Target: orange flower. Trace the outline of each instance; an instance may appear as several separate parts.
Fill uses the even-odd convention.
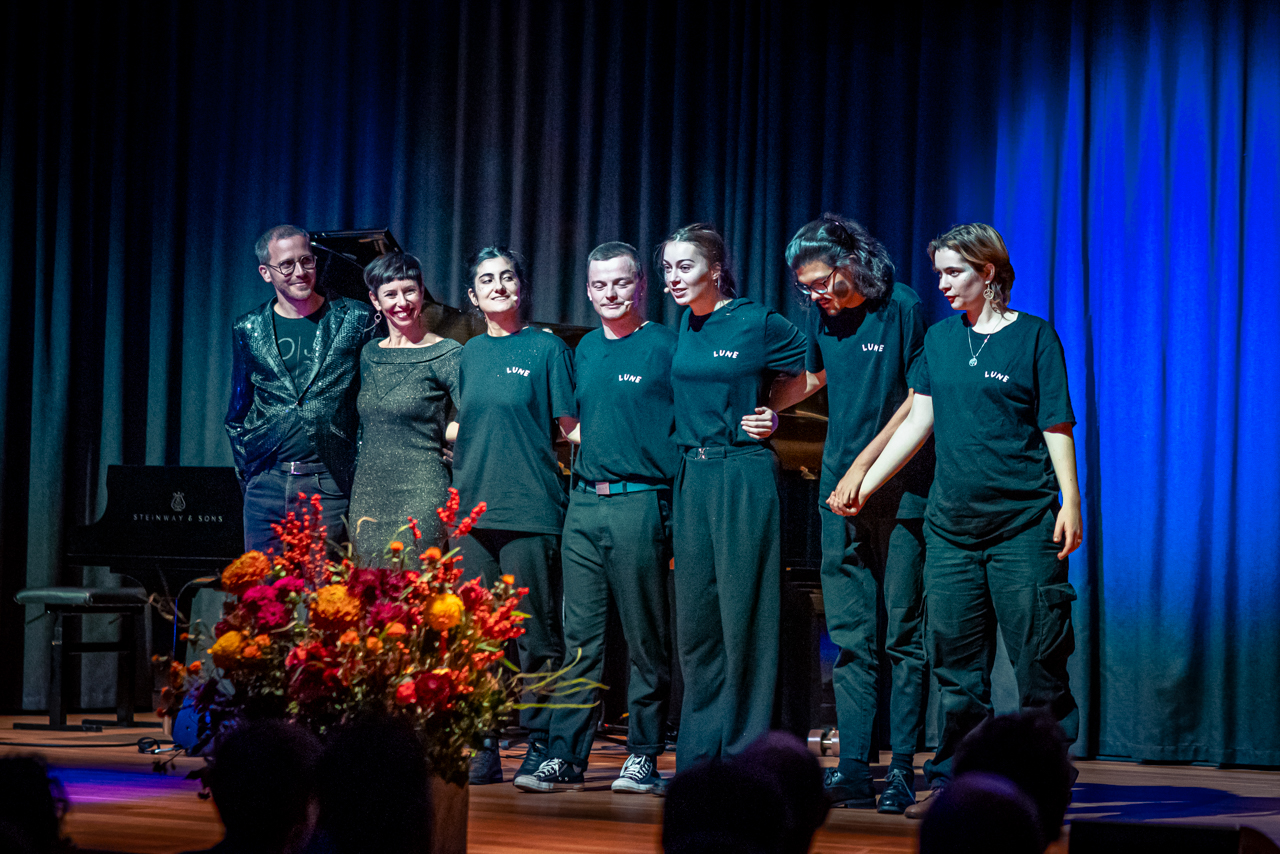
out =
[[[438,631],[445,631],[454,627],[459,623],[465,610],[462,600],[454,594],[450,593],[435,595],[430,601],[426,616],[427,623],[434,629]]]
[[[238,660],[241,649],[245,643],[243,635],[239,632],[233,630],[227,632],[216,640],[213,646],[207,650],[217,666],[225,670],[231,668]]]
[[[352,629],[348,629],[339,639],[339,644],[352,645],[359,642],[359,635]]]
[[[389,543],[388,549],[394,554],[397,554],[404,550],[404,544],[400,541],[393,541]]]
[[[257,645],[251,644],[244,647],[241,653],[242,658],[247,659],[255,659],[261,657],[261,650]]]
[[[193,676],[201,672],[203,665],[201,661],[197,660],[187,666],[188,673]]]
[[[400,638],[407,634],[407,630],[405,626],[398,622],[392,622],[386,627],[385,632],[386,636],[391,639],[395,639]]]
[[[505,584],[510,585],[514,585],[515,581],[514,576],[510,574],[503,574],[500,580]]]
[[[425,550],[421,555],[421,559],[427,561],[438,561],[441,557],[442,553],[438,547],[432,546]]]
[[[259,634],[253,638],[253,643],[260,647],[264,647],[270,645],[270,638],[265,634]]]
[[[262,580],[272,569],[271,563],[267,556],[258,551],[249,551],[231,563],[222,573],[222,584],[225,591],[230,594],[239,596]]]
[[[366,639],[366,646],[369,651],[375,654],[380,653],[383,649],[383,644],[381,640],[375,636],[371,635]]]
[[[313,624],[322,629],[336,631],[353,626],[360,618],[360,602],[349,594],[346,586],[342,584],[332,584],[318,590],[315,599],[310,608],[310,614]]]

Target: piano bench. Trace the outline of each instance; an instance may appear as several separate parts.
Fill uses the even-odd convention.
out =
[[[133,727],[151,725],[134,722],[134,680],[139,641],[138,635],[149,602],[145,589],[133,588],[38,587],[20,590],[14,600],[21,605],[40,605],[54,620],[50,659],[49,724],[15,723],[14,729],[67,730],[101,732],[103,726]],[[67,678],[66,655],[111,652],[118,654],[116,717],[113,721],[86,720],[76,725],[67,725],[66,706]],[[89,614],[120,615],[120,640],[113,642],[64,642],[64,621],[66,617],[81,617]]]

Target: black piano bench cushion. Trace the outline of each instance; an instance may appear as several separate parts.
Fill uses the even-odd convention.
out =
[[[20,590],[15,596],[15,602],[25,605],[97,607],[142,606],[147,602],[146,590],[139,588],[37,587]]]

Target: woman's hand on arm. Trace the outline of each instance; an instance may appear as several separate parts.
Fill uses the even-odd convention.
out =
[[[861,484],[872,465],[881,454],[900,425],[905,422],[911,409],[914,391],[909,390],[907,397],[881,431],[862,451],[854,461],[826,501],[830,509],[839,515],[853,515],[859,507],[857,498]]]
[[[1043,434],[1062,496],[1062,505],[1056,520],[1053,541],[1062,545],[1062,549],[1058,554],[1058,559],[1064,559],[1081,545],[1083,537],[1081,506],[1077,475],[1074,441],[1071,423],[1061,423],[1046,429]]]
[[[778,412],[786,409],[805,399],[824,386],[826,382],[825,371],[814,373],[807,371],[800,375],[793,376],[781,375],[776,378],[771,387],[767,405],[756,407],[753,413],[743,416],[740,423],[743,430],[755,440],[760,441],[769,437],[778,427]]]
[[[778,428],[778,414],[773,410],[766,407],[757,407],[752,414],[743,416],[740,423],[743,430],[752,438],[758,441],[766,439]]]
[[[932,432],[934,423],[932,397],[916,393],[910,397],[910,408],[905,419],[895,431],[862,480],[855,505],[849,515],[856,513],[876,491],[905,465],[919,450]]]

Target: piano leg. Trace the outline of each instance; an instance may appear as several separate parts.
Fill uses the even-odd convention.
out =
[[[130,727],[134,726],[135,659],[137,654],[136,637],[136,618],[132,613],[120,615],[119,629],[122,642],[132,638],[129,650],[117,657],[117,696],[116,721],[119,726]]]

